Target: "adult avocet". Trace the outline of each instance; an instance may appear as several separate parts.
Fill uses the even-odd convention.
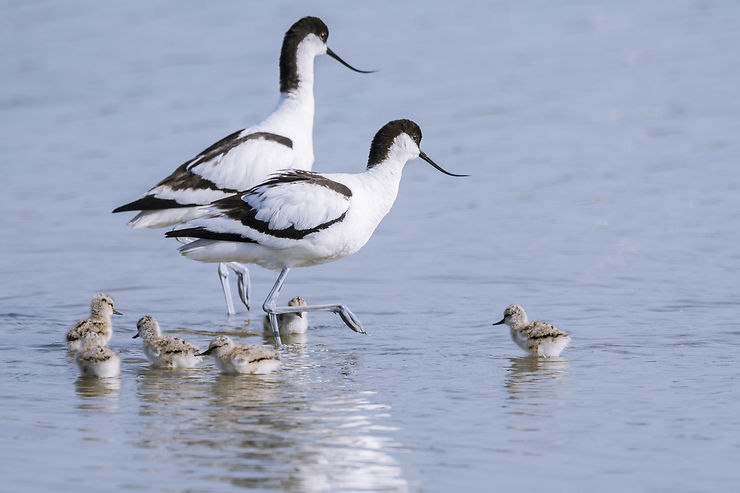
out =
[[[285,278],[291,268],[316,265],[340,259],[356,252],[367,242],[382,219],[390,210],[396,198],[404,165],[408,160],[420,157],[445,174],[457,176],[442,169],[420,150],[422,134],[418,125],[410,120],[394,120],[382,127],[372,141],[366,171],[354,174],[321,174],[298,170],[284,172],[245,192],[218,201],[207,208],[206,214],[189,222],[185,228],[168,232],[167,237],[200,238],[180,248],[181,253],[189,258],[204,262],[235,262],[252,263],[281,272],[262,307],[269,316],[276,345],[281,344],[276,314],[313,311],[330,311],[338,314],[353,331],[364,333],[361,323],[345,305],[339,304],[277,307],[276,301]]]
[[[285,33],[280,58],[280,97],[276,109],[258,125],[235,132],[212,145],[179,167],[174,172],[151,189],[140,199],[116,208],[113,212],[140,211],[128,224],[135,228],[154,228],[171,226],[197,217],[200,213],[200,206],[250,188],[262,182],[271,174],[279,170],[293,168],[310,170],[314,160],[312,137],[314,110],[313,84],[314,80],[314,57],[327,54],[355,72],[368,73],[350,66],[327,47],[328,29],[322,20],[315,17],[304,17],[298,21]],[[238,263],[229,263],[228,267],[237,274],[240,298],[248,310],[250,285],[248,270]],[[220,263],[218,271],[229,315],[235,314],[229,285],[227,265]]]

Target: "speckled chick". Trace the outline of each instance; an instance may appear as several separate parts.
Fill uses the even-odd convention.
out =
[[[111,296],[107,294],[101,293],[95,296],[91,302],[91,306],[90,317],[79,321],[68,331],[66,338],[67,347],[72,351],[79,351],[82,345],[82,339],[85,334],[90,333],[97,333],[102,339],[103,344],[107,344],[112,336],[112,331],[111,314],[122,315],[114,307],[114,302]]]
[[[91,375],[104,378],[109,377],[116,377],[120,375],[120,369],[121,361],[120,356],[103,342],[103,338],[97,333],[93,332],[87,332],[82,338],[80,342],[80,347],[76,355],[76,361],[83,375]]]
[[[281,363],[275,349],[269,346],[251,345],[237,345],[227,336],[222,335],[214,338],[210,343],[209,348],[199,355],[213,355],[219,368],[223,373],[232,374],[238,373],[267,374],[279,368]]]
[[[153,366],[168,368],[193,368],[203,360],[196,354],[200,352],[200,348],[178,337],[162,336],[160,326],[153,316],[145,315],[137,323],[137,334],[132,338],[142,338],[144,352]]]
[[[292,313],[278,314],[277,318],[280,336],[287,336],[295,334],[302,334],[306,332],[308,327],[308,323],[307,312],[302,312],[298,313]],[[296,296],[289,301],[288,306],[307,306],[306,300],[300,296]],[[263,318],[263,330],[265,335],[272,336],[272,331],[268,315]]]
[[[548,357],[557,357],[571,341],[570,337],[563,331],[548,323],[540,321],[529,322],[525,311],[520,305],[512,304],[505,309],[503,319],[493,325],[505,324],[509,326],[512,340],[520,347],[532,355]]]

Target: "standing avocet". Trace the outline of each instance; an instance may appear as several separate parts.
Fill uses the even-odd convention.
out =
[[[285,33],[280,58],[280,97],[276,110],[258,125],[235,132],[212,145],[176,169],[173,173],[147,192],[144,197],[117,208],[112,212],[141,211],[128,224],[135,228],[154,228],[171,226],[197,217],[201,212],[199,207],[259,184],[275,171],[292,168],[311,170],[314,159],[312,137],[314,110],[313,84],[314,80],[314,57],[327,54],[355,72],[368,73],[350,66],[327,47],[328,27],[317,17],[304,17],[298,21]],[[229,267],[237,274],[240,298],[248,310],[250,284],[248,270],[238,263],[228,263]],[[218,270],[229,316],[235,313],[228,281],[227,265],[221,263]]]
[[[512,304],[505,309],[503,319],[493,325],[505,324],[509,326],[512,340],[520,347],[534,356],[555,357],[559,356],[571,340],[567,333],[548,323],[540,321],[529,322],[525,311],[520,305]]]
[[[280,289],[290,268],[316,265],[340,259],[356,252],[367,242],[382,219],[390,210],[396,198],[404,165],[408,160],[420,157],[445,174],[457,176],[442,169],[420,150],[421,131],[417,124],[409,120],[395,120],[381,127],[372,142],[366,171],[354,174],[319,174],[307,171],[293,170],[279,174],[245,192],[218,201],[207,208],[207,213],[189,222],[185,228],[168,232],[165,236],[201,238],[180,248],[181,253],[189,258],[204,262],[234,262],[255,263],[265,268],[281,271],[262,307],[269,316],[275,343],[281,344],[276,314],[295,313],[313,311],[330,311],[338,314],[353,331],[364,333],[361,323],[345,305],[339,304],[277,307],[276,302]]]

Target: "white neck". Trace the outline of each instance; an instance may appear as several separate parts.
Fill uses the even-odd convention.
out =
[[[403,170],[406,160],[390,157],[381,163],[365,171],[362,175],[366,190],[372,194],[372,205],[368,215],[368,220],[373,221],[376,227],[392,207],[397,197]]]
[[[286,125],[291,123],[283,120],[291,120],[294,126],[299,125],[303,126],[308,125],[312,127],[314,112],[314,97],[313,93],[314,79],[314,61],[317,54],[317,48],[315,40],[308,36],[298,45],[295,55],[295,66],[298,83],[297,87],[281,93],[278,104],[274,112],[265,120],[264,124],[272,123]]]
[[[276,107],[272,114],[265,119],[260,126],[272,126],[286,129],[288,130],[307,127],[312,132],[314,113],[314,107],[313,84],[307,85],[301,84],[297,90],[292,91],[285,93],[281,93]]]
[[[293,148],[297,157],[295,167],[302,169],[311,169],[314,159],[313,142],[314,98],[313,92],[315,48],[302,42],[297,49],[296,62],[299,82],[297,88],[281,93],[276,108],[259,126],[260,130],[274,133],[290,138],[293,142]]]

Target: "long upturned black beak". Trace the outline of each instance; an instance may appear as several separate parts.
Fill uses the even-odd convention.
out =
[[[419,157],[421,158],[430,164],[438,170],[443,173],[450,176],[457,177],[465,177],[470,175],[462,174],[454,174],[449,172],[445,170],[435,163],[422,151],[420,151]]]
[[[371,71],[366,71],[357,69],[353,67],[346,62],[330,49],[327,46],[327,52],[326,50],[327,55],[328,55],[335,59],[348,68],[356,72],[361,73],[372,73],[377,72],[373,70]]]
[[[505,320],[505,318],[503,319],[498,322],[491,324],[494,325],[499,325],[504,324]]]

